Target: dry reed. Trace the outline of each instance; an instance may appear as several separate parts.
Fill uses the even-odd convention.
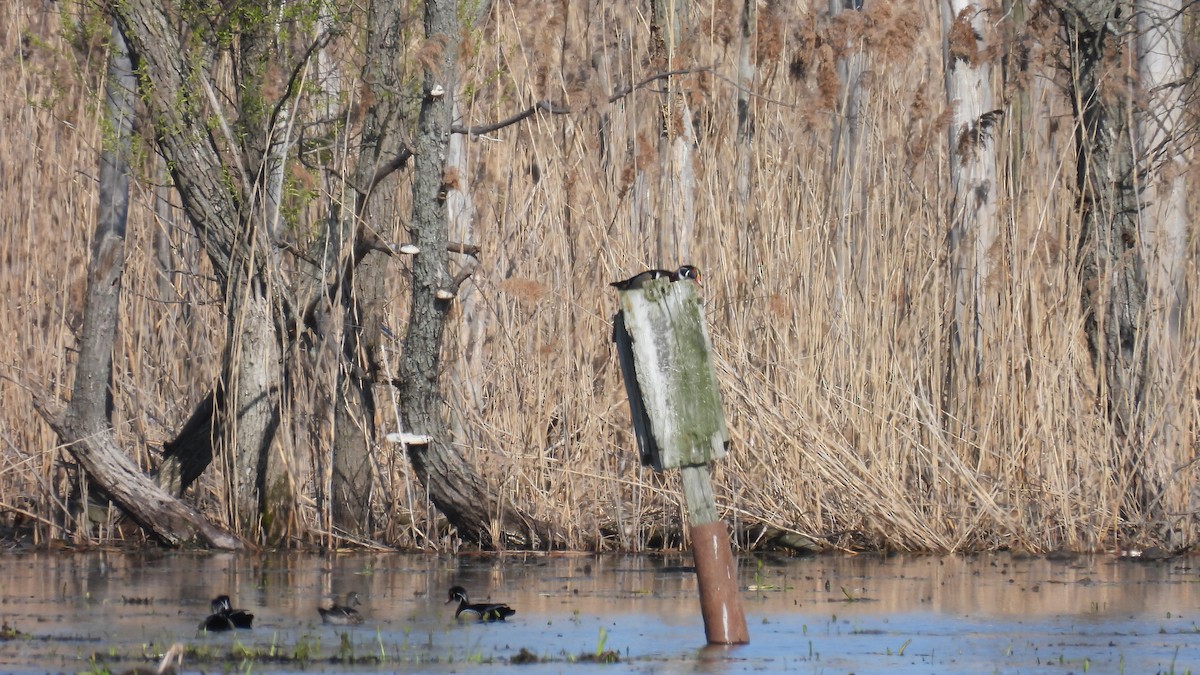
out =
[[[844,187],[829,179],[846,161],[831,154],[832,113],[839,95],[828,82],[833,52],[806,11],[769,15],[751,103],[757,131],[746,151],[736,146],[736,57],[725,9],[712,12],[686,46],[685,65],[715,67],[716,78],[681,77],[696,119],[696,227],[687,262],[654,254],[655,229],[674,225],[643,220],[666,207],[658,186],[669,158],[657,151],[659,97],[644,90],[611,105],[600,95],[649,75],[648,29],[633,5],[602,2],[583,16],[572,4],[497,2],[475,40],[462,109],[467,123],[489,123],[544,98],[577,107],[573,115],[541,116],[469,143],[468,169],[457,176],[474,197],[476,242],[485,254],[468,290],[481,317],[465,317],[445,352],[470,377],[471,391],[447,377],[447,395],[459,449],[510,502],[558,526],[576,548],[632,549],[683,544],[683,510],[675,479],[638,467],[620,376],[608,337],[616,300],[605,283],[649,265],[698,264],[705,272],[703,289],[734,446],[716,471],[718,501],[747,547],[788,532],[838,547],[961,550],[1005,547],[1099,549],[1126,544],[1117,538],[1149,533],[1123,498],[1130,468],[1113,460],[1121,443],[1103,414],[1087,349],[1073,252],[1080,225],[1073,207],[1070,113],[1048,59],[1033,63],[1046,77],[1028,85],[1034,114],[1023,130],[1000,124],[996,137],[1004,163],[1021,166],[1019,183],[1001,179],[1002,236],[994,251],[989,292],[1001,299],[978,381],[944,402],[948,303],[945,121],[937,2],[886,4],[858,24],[834,26],[861,39],[871,77],[863,102],[861,144],[852,183]],[[80,521],[68,455],[31,411],[29,388],[63,400],[69,392],[93,218],[103,50],[64,27],[63,18],[95,22],[34,1],[0,8],[0,86],[13,93],[0,101],[5,137],[0,143],[0,288],[9,301],[0,311],[0,508],[10,524],[35,524],[39,539],[123,537]],[[146,469],[216,378],[224,332],[218,297],[192,233],[163,181],[161,165],[146,157],[135,181],[119,343],[114,345],[118,436]],[[336,361],[318,347],[297,355],[296,395],[278,444],[289,447],[302,530],[323,534]],[[384,443],[377,454],[380,543],[438,548],[456,546],[402,457]],[[836,222],[850,215],[859,247],[847,293],[840,292],[832,251]],[[190,496],[216,518],[225,488],[216,462]],[[332,200],[351,156],[336,153],[324,178],[302,177]],[[386,324],[399,336],[406,313],[402,262]],[[742,204],[734,188],[739,151],[749,152],[752,196]],[[301,204],[295,238],[312,237],[322,200]],[[379,427],[392,428],[394,400],[383,390]],[[1179,367],[1193,390],[1200,372],[1194,352]],[[1198,334],[1194,293],[1183,334]],[[1192,400],[1183,425],[1194,433],[1198,413]],[[1017,135],[1024,141],[1021,156],[1005,156]],[[1196,467],[1187,465],[1177,479],[1194,483]],[[393,368],[398,340],[385,344]]]

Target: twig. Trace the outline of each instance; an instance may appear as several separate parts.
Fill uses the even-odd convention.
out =
[[[451,132],[476,137],[498,130],[524,120],[540,111],[544,111],[556,115],[568,114],[575,112],[573,108],[557,104],[545,98],[526,109],[498,122],[471,127],[452,125]],[[694,69],[681,69],[659,73],[646,78],[634,84],[621,87],[608,98],[608,103],[613,103],[657,80],[666,79],[674,76],[713,71],[712,66]]]
[[[452,253],[457,253],[470,256],[478,260],[481,253],[481,248],[476,245],[459,242],[448,242],[447,246],[447,250]]]
[[[461,134],[477,137],[510,126],[526,119],[541,111],[556,115],[570,114],[575,111],[572,107],[557,104],[550,100],[544,99],[521,111],[505,119],[489,124],[467,127],[456,125],[451,126],[451,133]],[[676,76],[705,72],[714,72],[714,68],[709,66],[700,68],[671,70],[650,76],[634,84],[618,88],[608,99],[609,104],[615,102],[655,81]],[[363,193],[368,193],[391,173],[403,167],[413,155],[412,149],[404,145],[396,156],[380,165],[365,189],[359,189]]]

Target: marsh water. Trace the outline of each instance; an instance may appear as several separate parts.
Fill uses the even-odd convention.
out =
[[[490,557],[359,553],[331,556],[292,553],[263,555],[28,552],[0,554],[0,618],[5,628],[0,647],[0,672],[120,672],[137,666],[153,668],[170,644],[185,645],[184,672],[306,672],[721,673],[774,672],[815,673],[1116,673],[1197,672],[1200,668],[1200,597],[1191,558],[1135,563],[1103,555],[1057,560],[1001,554],[946,557],[898,556],[743,557],[738,563],[751,644],[734,647],[707,647],[689,555],[510,555]],[[455,584],[466,587],[475,601],[504,601],[518,611],[505,623],[456,622],[445,594]],[[225,594],[256,616],[253,630],[206,634],[196,631],[214,595]],[[316,609],[321,602],[351,590],[362,595],[364,624],[349,628],[323,625]]]

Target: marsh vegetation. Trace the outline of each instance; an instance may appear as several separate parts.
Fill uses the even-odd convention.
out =
[[[464,2],[449,51],[410,4],[373,2],[330,15],[326,3],[283,3],[288,12],[183,15],[194,89],[162,92],[162,80],[142,80],[129,154],[132,181],[113,344],[109,401],[94,402],[119,455],[218,529],[267,545],[455,550],[462,544],[614,551],[684,546],[684,509],[675,479],[639,466],[610,335],[616,296],[606,284],[648,267],[699,266],[733,448],[715,470],[716,501],[741,547],[937,550],[1113,550],[1155,545],[1174,550],[1195,541],[1197,449],[1200,314],[1191,283],[1167,284],[1197,262],[1194,236],[1150,244],[1152,210],[1177,188],[1197,199],[1193,130],[1119,151],[1160,195],[1132,212],[1103,195],[1094,150],[1101,102],[1125,118],[1161,108],[1163,91],[1192,97],[1192,83],[1135,78],[1138,37],[1155,34],[1123,12],[1124,33],[1087,12],[1146,3],[996,2],[942,24],[940,2],[866,2],[863,11],[827,13],[825,3],[697,3],[669,23],[641,3]],[[114,137],[105,100],[112,27],[98,4],[28,0],[0,8],[0,252],[0,507],[4,537],[24,542],[137,543],[149,537],[108,500],[76,453],[96,436],[66,437],[48,423],[75,391],[99,191],[97,156]],[[434,168],[435,185],[400,156],[430,157],[419,136],[420,106],[444,103],[453,99],[458,133],[531,111],[514,124],[442,137],[450,166]],[[216,167],[207,175],[237,210],[200,218],[181,197],[183,124]],[[946,64],[980,66],[995,109],[961,120],[962,102],[947,101]],[[1148,25],[1171,29],[1179,79],[1195,70],[1195,6]],[[447,483],[426,455],[384,441],[396,429],[432,435],[437,453],[469,469],[469,479]],[[159,1],[122,3],[138,77],[157,77],[133,22],[137,8],[204,9]],[[164,475],[164,449],[210,451],[190,481]],[[374,70],[366,25],[395,26],[387,72]],[[221,268],[219,237],[241,235],[257,266]],[[990,235],[962,218],[965,194],[988,201]],[[957,169],[982,156],[994,164],[986,191]],[[449,97],[429,86],[452,52],[457,61]],[[265,417],[239,427],[229,411],[262,404]],[[416,239],[436,260],[384,253]],[[440,312],[439,332],[412,335],[427,310]],[[447,226],[440,240],[420,229],[429,217]],[[387,144],[373,136],[390,100]],[[171,101],[198,111],[168,122]],[[453,302],[434,296],[455,282]]]

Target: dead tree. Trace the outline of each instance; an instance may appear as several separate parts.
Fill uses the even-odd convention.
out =
[[[90,478],[142,526],[169,545],[196,540],[219,548],[238,549],[242,543],[236,538],[210,525],[204,517],[163,490],[143,474],[116,442],[111,427],[111,406],[112,352],[118,319],[121,284],[124,268],[124,240],[128,209],[130,141],[136,95],[136,82],[124,36],[114,22],[106,91],[111,131],[100,155],[100,204],[90,263],[79,358],[71,401],[62,419],[51,416],[51,423]]]

